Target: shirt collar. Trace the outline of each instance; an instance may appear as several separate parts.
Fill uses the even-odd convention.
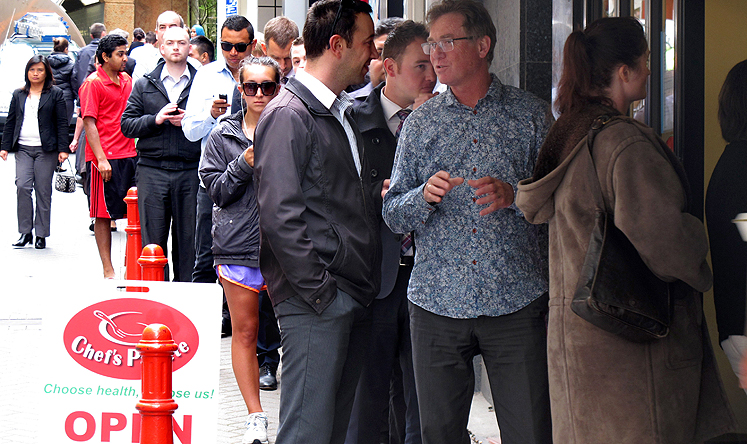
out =
[[[503,86],[501,82],[495,74],[491,73],[491,83],[487,92],[485,96],[477,101],[478,103],[488,97],[492,100],[500,100],[502,96],[503,92]],[[453,93],[451,87],[448,87],[445,93],[445,104],[449,105],[462,104],[457,99]]]
[[[102,83],[106,85],[112,85],[117,86],[106,73],[102,66],[98,66],[97,70],[98,76]],[[123,72],[118,73],[119,81],[120,82],[119,87],[123,86],[125,79]]]
[[[188,63],[186,67],[185,65],[184,71],[177,77],[179,78],[175,78],[170,75],[168,70],[165,63],[161,72],[160,80],[162,81],[166,79],[167,77],[171,77],[174,81],[176,84],[180,81],[182,77],[186,76],[188,80],[191,78],[190,71],[189,72]]]
[[[384,115],[385,120],[389,120],[399,112],[402,108],[387,97],[386,97],[384,93],[385,87],[381,89],[380,100]],[[406,108],[411,109],[412,105],[411,105]]]
[[[320,103],[328,109],[330,110],[337,96],[328,87],[315,77],[304,70],[297,73],[295,78],[309,90]],[[345,94],[343,90],[341,95]]]

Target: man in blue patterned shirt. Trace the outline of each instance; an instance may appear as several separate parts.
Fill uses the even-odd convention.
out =
[[[532,174],[537,154],[552,121],[548,105],[531,94],[505,85],[489,72],[497,34],[486,8],[472,0],[445,0],[429,9],[427,18],[430,29],[429,41],[423,45],[441,82],[449,88],[414,111],[406,121],[399,139],[391,186],[384,200],[383,217],[394,233],[415,232],[416,256],[408,291],[415,376],[424,444],[468,443],[467,423],[474,384],[472,357],[481,353],[488,373],[503,444],[551,443],[545,324],[548,284],[546,227],[529,225],[513,202],[517,181]]]

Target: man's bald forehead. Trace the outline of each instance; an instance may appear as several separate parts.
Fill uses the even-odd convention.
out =
[[[179,26],[184,27],[184,22],[180,15],[173,11],[165,11],[159,15],[157,19],[156,28],[158,28],[160,24],[165,23],[171,23],[176,22]]]
[[[172,27],[167,29],[164,33],[163,38],[164,41],[171,40],[184,40],[188,41],[190,40],[188,32],[186,28],[176,27]]]

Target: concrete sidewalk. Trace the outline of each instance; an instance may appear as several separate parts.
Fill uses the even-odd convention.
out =
[[[35,250],[32,245],[17,250],[10,245],[18,238],[16,216],[15,161],[11,154],[6,162],[0,161],[0,254],[3,264],[0,268],[0,277],[23,276],[57,282],[61,286],[83,288],[104,278],[93,234],[88,228],[89,222],[86,197],[80,188],[74,193],[68,194],[53,191],[51,233],[45,250]],[[39,423],[35,406],[28,400],[32,398],[32,388],[39,376],[39,369],[34,366],[32,357],[43,352],[42,331],[44,320],[34,294],[25,294],[22,288],[10,288],[6,283],[0,293],[0,388],[0,444],[37,444]],[[216,443],[237,444],[241,442],[246,410],[231,369],[230,338],[221,339],[219,386],[220,395]],[[499,435],[494,414],[486,400],[477,393],[473,402],[469,428],[474,436],[473,442],[494,443],[499,441],[488,439]],[[274,443],[277,427],[280,391],[283,385],[292,382],[282,380],[282,367],[279,372],[280,390],[261,393],[261,402],[270,420],[269,427],[270,443]],[[126,241],[125,220],[118,223],[118,231],[112,234],[112,256],[118,278],[124,274],[123,265]]]

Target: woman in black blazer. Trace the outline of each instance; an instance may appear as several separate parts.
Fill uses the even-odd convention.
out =
[[[46,245],[46,238],[50,233],[50,217],[52,186],[52,180],[56,166],[68,157],[68,123],[65,99],[62,90],[54,86],[53,72],[45,56],[35,55],[28,61],[25,71],[25,86],[13,93],[0,147],[0,158],[7,160],[8,152],[15,152],[16,166],[17,206],[18,227],[21,237],[13,246],[21,248],[32,241],[32,227],[36,233],[35,249],[43,249]],[[35,218],[31,193],[33,189],[36,197],[36,213]]]

